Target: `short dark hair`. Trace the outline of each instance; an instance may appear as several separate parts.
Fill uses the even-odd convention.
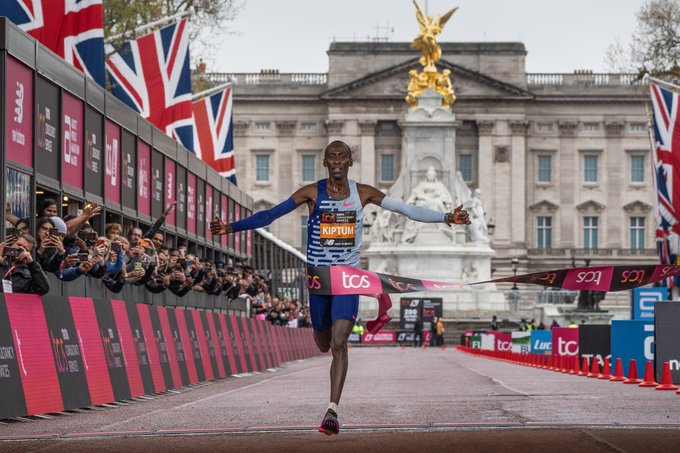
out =
[[[328,151],[332,148],[337,146],[341,146],[345,148],[347,152],[350,159],[352,158],[352,152],[350,147],[344,142],[340,140],[335,140],[330,143],[327,146],[324,151],[324,159],[326,156]]]

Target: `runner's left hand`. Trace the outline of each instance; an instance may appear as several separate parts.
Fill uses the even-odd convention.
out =
[[[469,216],[467,211],[463,209],[463,204],[459,205],[452,213],[447,213],[447,219],[449,223],[456,224],[464,224],[468,225],[472,223],[469,219]]]

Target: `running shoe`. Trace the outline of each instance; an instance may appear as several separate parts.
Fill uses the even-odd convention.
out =
[[[337,417],[337,413],[331,409],[328,409],[321,424],[321,425],[317,430],[329,436],[335,434],[339,434],[340,424]]]

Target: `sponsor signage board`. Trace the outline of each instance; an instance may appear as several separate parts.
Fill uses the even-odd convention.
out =
[[[137,163],[136,140],[134,136],[129,132],[123,129],[121,133],[121,162],[122,166],[121,171],[121,197],[122,205],[134,210],[136,208],[137,196]]]
[[[151,212],[151,150],[148,144],[138,140],[137,145],[137,163],[138,173],[137,208],[140,213],[150,216]]]
[[[486,333],[481,333],[483,334],[480,334],[481,345],[481,349],[484,350],[495,350],[495,345],[496,341],[495,339],[495,335],[490,334]]]
[[[122,184],[120,166],[121,146],[121,131],[118,125],[107,119],[105,123],[105,196],[106,200],[116,203],[120,203],[121,197],[121,186]]]
[[[24,165],[33,168],[33,71],[12,57],[8,57],[6,61],[5,84],[5,119],[6,123],[5,150],[7,159]]]
[[[83,122],[84,112],[84,107],[82,101],[75,97],[63,91],[62,96],[62,149],[61,170],[62,182],[78,189],[83,189],[83,146],[84,126]]]
[[[104,152],[103,115],[87,105],[85,112],[85,148],[84,152],[85,166],[84,186],[87,192],[99,197],[103,197],[103,174]]]
[[[531,337],[531,332],[511,332],[512,352],[519,353],[530,353]]]
[[[668,300],[668,288],[658,287],[653,288],[637,288],[633,289],[633,320],[654,320],[654,308],[656,302]]]
[[[656,373],[657,381],[661,380],[664,362],[669,362],[669,365],[674,385],[680,384],[680,329],[677,328],[680,323],[680,302],[669,302],[655,305],[656,316],[655,317],[655,345]]]
[[[548,354],[552,354],[552,330],[534,330],[530,332],[530,353]]]
[[[410,331],[414,330],[416,320],[422,317],[422,299],[412,298],[400,298],[400,330]]]
[[[556,328],[551,329],[552,335],[552,354],[559,356],[577,356],[579,352],[579,328]]]
[[[596,357],[601,368],[604,364],[604,359],[611,357],[611,325],[604,325],[586,324],[579,327],[579,355],[581,358],[585,357],[588,359],[588,363],[592,363],[592,359]]]
[[[642,371],[647,360],[654,360],[654,325],[651,321],[635,320],[613,320],[611,324],[611,355],[613,364],[618,357],[622,359],[624,373],[627,377],[630,360],[632,359],[636,360],[638,371]]]
[[[397,332],[389,330],[382,330],[374,334],[368,332],[364,332],[362,338],[362,344],[390,344],[396,342],[396,336]]]
[[[35,151],[35,168],[37,173],[49,177],[54,180],[59,180],[60,141],[59,136],[59,90],[57,86],[47,81],[41,77],[37,77],[36,82],[36,101],[35,132],[36,136]]]

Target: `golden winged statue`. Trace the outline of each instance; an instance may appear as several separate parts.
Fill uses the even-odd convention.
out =
[[[450,106],[456,100],[449,77],[450,71],[446,70],[438,74],[435,64],[441,57],[441,48],[436,39],[448,21],[458,8],[454,8],[441,16],[427,16],[417,2],[413,0],[420,29],[420,34],[411,42],[411,47],[418,49],[422,54],[419,61],[423,68],[423,72],[419,74],[416,70],[410,71],[410,79],[406,101],[414,108],[418,105],[417,97],[428,88],[433,88],[443,96],[442,103],[444,107]]]

